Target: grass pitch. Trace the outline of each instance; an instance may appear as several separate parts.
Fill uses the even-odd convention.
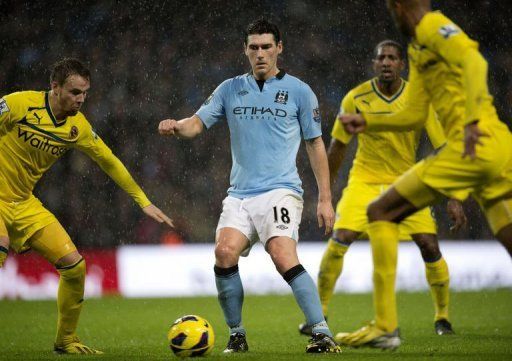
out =
[[[451,319],[457,334],[453,336],[436,336],[433,331],[432,302],[428,293],[400,293],[398,297],[400,324],[402,332],[403,344],[397,351],[392,352],[369,349],[344,349],[341,355],[307,355],[304,351],[308,338],[298,335],[297,326],[302,320],[302,316],[292,296],[246,296],[244,307],[244,323],[248,332],[249,354],[221,355],[228,337],[221,310],[215,297],[160,299],[126,299],[115,297],[100,299],[86,300],[78,332],[84,343],[105,352],[103,356],[57,356],[52,353],[52,345],[56,324],[56,301],[0,301],[0,360],[49,360],[93,358],[100,360],[179,360],[168,350],[166,335],[169,325],[177,318],[186,314],[198,314],[210,321],[216,332],[215,348],[207,360],[322,360],[326,359],[365,360],[512,360],[512,290],[466,293],[453,293],[451,300]],[[370,295],[351,295],[339,294],[334,296],[329,319],[333,332],[353,330],[372,317],[372,301]]]

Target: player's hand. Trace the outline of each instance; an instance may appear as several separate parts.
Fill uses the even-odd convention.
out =
[[[489,135],[481,131],[478,126],[478,121],[474,122],[466,125],[464,129],[464,151],[462,156],[464,159],[467,155],[472,159],[476,159],[476,146],[477,144],[481,145],[482,143],[480,137],[488,137]]]
[[[343,114],[338,116],[338,120],[339,119],[343,125],[346,132],[350,134],[357,134],[363,132],[366,128],[367,124],[366,121],[361,114]]]
[[[326,201],[319,201],[317,208],[317,215],[318,223],[320,228],[325,227],[325,235],[330,234],[333,228],[335,216],[334,210],[332,204],[330,200]]]
[[[174,225],[172,219],[171,219],[157,207],[152,204],[143,208],[142,209],[145,214],[160,223],[164,223],[165,222],[169,226],[174,228]]]
[[[450,228],[450,232],[456,232],[462,228],[466,228],[467,224],[467,219],[461,202],[455,199],[449,199],[447,205],[447,212],[453,224]]]
[[[159,134],[169,136],[175,135],[175,132],[178,130],[179,126],[177,121],[173,119],[166,119],[162,121],[159,124],[158,128]]]

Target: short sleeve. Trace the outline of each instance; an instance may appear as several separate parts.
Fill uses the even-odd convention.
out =
[[[299,108],[298,117],[302,132],[302,137],[306,140],[316,138],[322,135],[321,126],[321,118],[318,101],[316,96],[312,90],[307,84],[303,84],[299,97]]]
[[[199,117],[206,127],[209,128],[224,118],[225,118],[225,102],[227,98],[227,94],[232,80],[228,79],[219,85],[215,90],[205,101],[200,108],[195,114]]]

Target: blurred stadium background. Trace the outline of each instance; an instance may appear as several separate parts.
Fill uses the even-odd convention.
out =
[[[156,130],[159,121],[170,116],[178,119],[194,112],[223,79],[249,71],[249,66],[242,51],[243,31],[248,22],[265,15],[278,24],[283,34],[284,50],[280,66],[311,85],[320,101],[326,145],[330,140],[330,131],[342,97],[351,88],[372,76],[371,61],[374,45],[386,38],[407,42],[394,28],[383,1],[288,0],[183,2],[179,1],[24,1],[2,0],[0,75],[0,96],[19,90],[48,89],[50,65],[65,56],[74,56],[86,62],[92,71],[91,89],[83,111],[101,136],[125,164],[152,200],[175,220],[177,233],[146,218],[130,198],[102,173],[99,168],[79,152],[69,152],[43,177],[35,193],[62,223],[80,249],[96,254],[99,249],[109,264],[108,252],[121,245],[175,243],[213,243],[215,228],[229,181],[228,176],[231,164],[228,129],[225,124],[215,127],[192,142],[159,137]],[[489,62],[490,85],[500,117],[504,120],[512,120],[512,49],[510,45],[512,7],[508,1],[457,1],[434,1],[434,7],[439,7],[472,37],[480,42],[481,50]],[[305,205],[300,239],[313,242],[325,240],[316,223],[316,185],[304,149],[299,153],[298,164],[305,188]],[[488,240],[492,238],[485,220],[472,200],[465,203],[470,226],[457,234],[449,234],[449,223],[443,206],[436,207],[440,239]],[[350,162],[345,162],[333,201],[337,201],[347,178]],[[33,258],[18,261],[35,270]],[[430,150],[425,143],[421,149],[422,156]]]

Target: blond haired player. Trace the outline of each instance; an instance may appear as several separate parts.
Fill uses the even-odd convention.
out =
[[[57,333],[54,348],[55,353],[68,354],[98,354],[103,353],[82,344],[75,333],[83,301],[86,270],[85,262],[68,235],[52,213],[48,211],[31,192],[43,173],[69,149],[76,148],[89,156],[123,189],[133,198],[146,214],[159,222],[165,222],[172,226],[172,222],[165,214],[152,204],[121,162],[95,133],[83,114],[79,111],[85,100],[90,85],[90,71],[77,59],[64,59],[56,63],[51,74],[51,91],[23,91],[10,94],[0,98],[0,268],[5,260],[9,246],[18,253],[32,249],[54,264],[60,275],[57,299],[58,311]]]
[[[398,223],[418,210],[435,203],[444,197],[449,197],[464,200],[470,195],[478,200],[496,237],[512,256],[512,136],[508,128],[497,116],[487,84],[487,63],[478,50],[478,43],[472,40],[453,22],[440,12],[431,10],[430,0],[388,0],[388,7],[400,30],[412,38],[409,45],[410,77],[408,102],[400,112],[389,115],[377,114],[369,110],[358,114],[343,115],[341,119],[347,132],[353,134],[365,131],[405,130],[421,127],[427,119],[429,104],[432,104],[445,131],[447,142],[443,148],[417,164],[394,183],[391,188],[370,205],[368,209],[369,226],[368,231],[371,240],[374,268],[374,290],[375,322],[345,337],[340,341],[353,346],[377,344],[382,348],[396,348],[397,338],[394,333],[398,326],[394,288],[396,269],[398,234]]]
[[[367,231],[368,222],[366,212],[368,204],[386,190],[394,180],[414,165],[422,128],[405,132],[362,133],[358,137],[358,148],[347,186],[337,206],[337,216],[333,234],[323,255],[318,276],[318,286],[324,314],[328,314],[328,306],[333,294],[334,288],[343,268],[344,257],[351,243]],[[371,110],[377,112],[393,113],[400,110],[405,102],[408,83],[399,76],[405,65],[402,46],[393,40],[384,40],[375,47],[373,63],[373,69],[376,76],[352,89],[342,100],[340,114]],[[453,330],[448,318],[449,300],[449,274],[447,265],[441,254],[436,236],[437,226],[428,207],[407,218],[400,226],[400,240],[413,240],[418,245],[425,263],[427,281],[431,288],[435,309],[434,324],[437,334],[452,334]],[[336,120],[332,132],[332,138],[328,153],[331,183],[334,184],[348,144],[354,136],[345,133],[342,124]],[[446,141],[442,128],[432,111],[425,125],[425,129],[434,148],[440,148]],[[455,227],[460,227],[466,221],[459,202],[451,201],[448,207],[448,212],[456,222]],[[298,329],[304,334],[310,334],[310,329],[303,323]]]

